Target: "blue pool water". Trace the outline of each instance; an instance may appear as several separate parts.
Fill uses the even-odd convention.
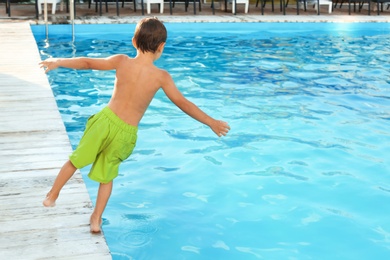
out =
[[[167,24],[169,35],[165,52],[156,64],[170,72],[183,94],[214,117],[228,121],[232,129],[227,137],[218,138],[207,128],[182,113],[159,91],[140,125],[139,140],[133,155],[121,166],[120,175],[114,182],[114,190],[104,216],[103,230],[114,259],[380,259],[390,259],[390,48],[390,24],[369,24],[281,24]],[[54,92],[73,147],[77,145],[87,118],[106,105],[112,90],[114,72],[61,70],[47,74]],[[44,27],[32,26],[43,59],[53,56],[70,57],[77,56],[104,57],[117,53],[136,54],[130,42],[135,25],[76,26],[76,41],[72,44],[68,26],[50,26],[51,39],[44,41]],[[86,177],[88,169],[83,169],[82,173],[94,202],[98,185]]]

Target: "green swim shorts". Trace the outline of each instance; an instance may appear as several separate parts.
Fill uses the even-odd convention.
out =
[[[112,110],[106,107],[101,111],[88,119],[84,133],[77,148],[69,157],[70,160],[75,167],[79,169],[93,163],[92,167],[88,176],[93,180],[102,183],[108,183],[118,176],[118,172],[120,163],[131,155],[136,143],[138,127],[130,125],[121,120]]]

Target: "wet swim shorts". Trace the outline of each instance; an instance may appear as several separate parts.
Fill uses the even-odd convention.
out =
[[[93,180],[102,183],[108,183],[118,176],[119,166],[121,162],[129,157],[136,145],[138,127],[129,125],[123,121],[106,106],[103,110],[89,118],[83,135],[77,148],[70,156],[70,160],[75,167],[79,169],[93,163],[92,167],[88,176]]]

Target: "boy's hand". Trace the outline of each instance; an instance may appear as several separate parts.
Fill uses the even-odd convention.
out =
[[[44,61],[39,62],[40,68],[45,68],[45,73],[49,72],[51,70],[57,69],[59,67],[58,64],[58,59],[53,58],[49,58]]]
[[[229,131],[230,130],[230,126],[226,122],[218,120],[214,120],[214,121],[210,126],[210,127],[213,131],[215,133],[220,137],[222,136],[226,136],[226,135]]]

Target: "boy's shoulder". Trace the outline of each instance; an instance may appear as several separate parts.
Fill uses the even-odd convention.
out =
[[[110,59],[113,64],[115,64],[116,68],[122,67],[126,67],[130,65],[133,58],[130,57],[125,54],[118,54],[111,56]]]
[[[115,54],[117,55],[112,55],[111,58],[121,60],[127,59],[131,59],[128,55],[124,54]]]
[[[105,58],[111,61],[118,62],[120,62],[128,59],[132,59],[130,57],[125,54],[116,54],[111,56],[110,56],[107,58]]]

